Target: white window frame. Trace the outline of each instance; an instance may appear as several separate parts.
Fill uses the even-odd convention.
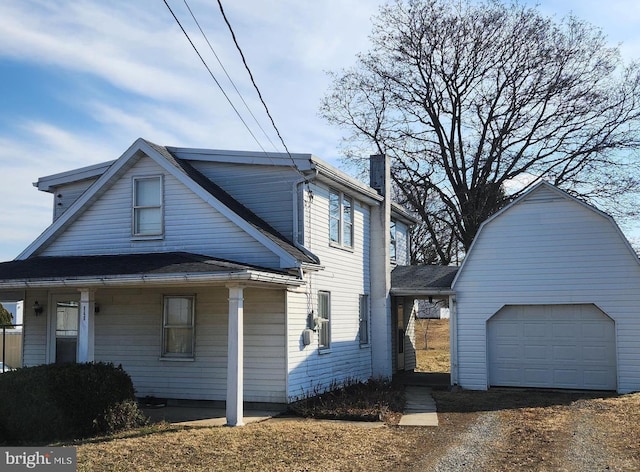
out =
[[[163,300],[162,331],[161,359],[187,360],[192,360],[195,356],[195,295],[164,295]],[[178,299],[189,300],[190,306],[190,318],[189,323],[172,325],[168,323],[168,315],[169,301],[173,299]],[[182,352],[167,351],[167,341],[168,331],[174,329],[191,329],[191,342],[189,347],[190,351]]]
[[[318,311],[317,323],[318,337],[318,346],[319,350],[324,351],[329,350],[331,346],[331,293],[327,291],[318,291],[317,297]]]
[[[355,203],[354,199],[337,190],[330,188],[329,191],[329,239],[330,245],[345,247],[350,249],[354,247],[354,215]],[[334,212],[332,206],[332,197],[338,200],[337,216]],[[334,235],[332,229],[332,222],[337,223],[337,235]],[[345,217],[345,212],[350,209],[348,217]],[[348,234],[349,243],[346,241],[345,234]]]
[[[359,340],[360,346],[368,346],[370,343],[370,335],[369,331],[370,319],[369,298],[369,294],[361,294],[359,297]]]
[[[150,175],[146,176],[135,176],[132,180],[132,212],[131,233],[133,238],[141,239],[148,238],[161,238],[164,233],[164,188],[162,175]],[[144,180],[158,180],[160,200],[157,205],[137,205],[137,182]],[[148,210],[152,210],[157,209],[160,214],[160,220],[159,227],[157,232],[142,232],[137,229],[137,216],[140,211]]]

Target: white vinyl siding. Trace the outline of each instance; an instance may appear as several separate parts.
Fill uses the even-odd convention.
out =
[[[27,295],[24,301],[23,324],[23,366],[33,366],[43,364],[47,362],[47,341],[48,323],[49,315],[48,296],[46,291],[31,291]],[[32,308],[36,300],[45,308],[41,315],[36,316]]]
[[[94,183],[96,179],[90,179],[59,186],[53,190],[53,204],[54,202],[53,217],[54,221],[64,213],[69,207],[75,201]]]
[[[360,319],[359,294],[370,293],[370,207],[354,198],[353,203],[353,250],[343,250],[330,246],[329,233],[329,187],[321,184],[311,183],[310,188],[314,198],[307,207],[305,223],[305,246],[319,257],[325,270],[307,273],[307,278],[314,291],[305,293],[305,288],[288,293],[288,347],[289,378],[288,391],[290,400],[327,388],[334,382],[340,383],[349,380],[367,380],[372,376],[371,355],[372,346],[361,346],[359,341]],[[319,353],[317,334],[313,335],[312,345],[304,346],[301,341],[301,333],[307,326],[307,315],[312,309],[316,311],[318,306],[317,291],[331,292],[331,352]]]
[[[168,358],[193,358],[194,354],[194,328],[195,324],[194,307],[194,297],[188,297],[164,296],[163,324],[163,339],[162,356]]]
[[[108,189],[61,234],[38,254],[50,256],[138,253],[177,251],[191,252],[266,267],[280,268],[280,258],[187,188],[171,175],[165,174],[163,179],[164,195],[164,239],[131,241],[131,180],[128,176],[157,174],[160,169],[150,158],[142,158],[121,178]]]
[[[622,393],[640,390],[640,269],[637,258],[609,218],[578,202],[543,185],[507,209],[482,227],[458,277],[454,287],[457,301],[455,314],[457,318],[458,382],[463,388],[486,389],[489,383],[487,364],[487,321],[505,305],[593,304],[614,321],[617,349],[618,391]]]
[[[149,395],[164,398],[225,401],[226,397],[227,363],[228,301],[229,293],[227,288],[211,286],[201,289],[193,295],[193,288],[184,287],[184,297],[194,296],[195,326],[195,356],[190,362],[175,362],[161,358],[163,319],[162,315],[164,294],[161,289],[101,289],[96,295],[96,301],[100,306],[100,312],[95,318],[95,360],[120,364],[131,375],[137,396],[143,397]],[[244,293],[244,401],[286,403],[285,324],[284,291],[247,288]],[[176,289],[174,295],[180,297],[180,290]]]

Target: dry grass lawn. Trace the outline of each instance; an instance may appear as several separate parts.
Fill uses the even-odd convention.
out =
[[[281,471],[401,471],[433,470],[441,457],[455,448],[477,419],[491,410],[499,417],[499,433],[485,451],[488,458],[481,470],[578,471],[589,470],[640,471],[640,393],[618,396],[595,393],[513,389],[493,389],[487,392],[460,392],[433,391],[438,406],[440,426],[436,428],[386,426],[372,429],[339,422],[307,420],[272,420],[239,428],[178,428],[166,424],[122,434],[117,437],[98,439],[78,445],[79,471],[241,471],[258,470]]]
[[[416,370],[423,372],[450,372],[450,366],[449,325],[449,319],[416,319],[415,332],[417,365]]]
[[[276,419],[239,428],[185,428],[162,424],[108,438],[101,438],[78,445],[78,471],[255,471],[404,471],[433,470],[444,456],[461,454],[459,447],[475,425],[489,415],[497,415],[498,423],[489,441],[483,447],[479,470],[564,471],[606,470],[617,471],[640,471],[640,393],[620,396],[598,392],[579,392],[496,388],[486,392],[460,391],[434,391],[440,426],[436,428],[401,427],[390,424],[376,428],[367,428],[349,423],[310,420]],[[448,320],[418,320],[416,328],[419,370],[435,372],[449,372],[449,343]]]

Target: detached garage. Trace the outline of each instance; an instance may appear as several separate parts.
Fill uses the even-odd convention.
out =
[[[612,390],[624,393],[640,390],[640,260],[610,216],[543,181],[483,224],[452,284],[451,325],[452,383],[465,388],[482,390],[495,386]]]

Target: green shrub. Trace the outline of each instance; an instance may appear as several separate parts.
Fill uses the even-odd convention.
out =
[[[133,384],[128,374],[120,367],[104,363],[87,363],[83,364],[53,364],[19,369],[0,375],[0,441],[11,444],[18,443],[38,443],[81,438],[112,431],[123,425],[129,427],[138,423],[141,418],[140,412],[132,406],[122,406],[124,401],[135,402]],[[129,419],[122,418],[126,414],[130,415]]]

